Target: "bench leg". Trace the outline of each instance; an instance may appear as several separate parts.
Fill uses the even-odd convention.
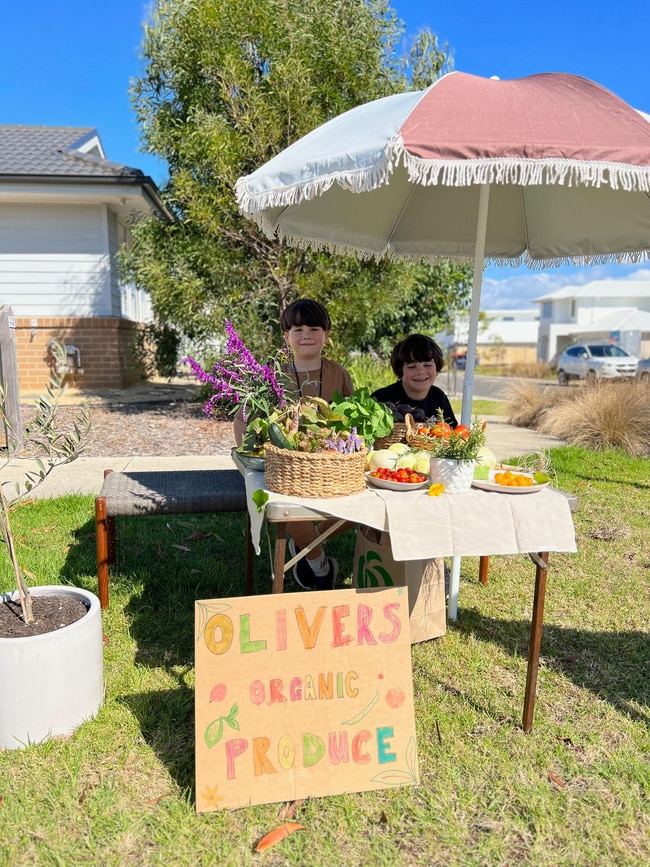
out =
[[[101,609],[107,608],[109,603],[109,595],[108,591],[109,581],[109,537],[110,533],[108,524],[109,520],[106,514],[106,497],[97,497],[95,501],[96,546],[97,556],[98,593]]]
[[[482,585],[487,585],[488,581],[489,556],[481,556],[479,563],[479,580]]]

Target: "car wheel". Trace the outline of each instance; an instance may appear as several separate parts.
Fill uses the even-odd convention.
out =
[[[563,370],[558,370],[557,374],[559,386],[568,386],[569,378],[568,374]]]
[[[645,383],[647,383],[650,379],[650,371],[644,371],[646,370],[642,371],[638,374],[638,376],[639,380]]]
[[[587,384],[591,385],[595,385],[597,381],[597,375],[595,371],[589,370],[586,374],[585,379]]]

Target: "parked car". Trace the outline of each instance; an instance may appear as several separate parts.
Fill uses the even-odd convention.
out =
[[[557,363],[557,373],[559,385],[567,385],[570,379],[583,379],[589,382],[594,382],[601,379],[612,379],[622,377],[634,377],[636,372],[639,361],[636,356],[631,355],[617,345],[609,343],[589,343],[571,346],[563,351]]]
[[[452,364],[456,369],[465,371],[466,367],[466,353],[459,353],[452,356]],[[479,357],[475,355],[475,366],[478,366],[480,363]]]
[[[646,382],[650,382],[650,357],[639,360],[637,367],[636,374],[636,378],[637,378]]]

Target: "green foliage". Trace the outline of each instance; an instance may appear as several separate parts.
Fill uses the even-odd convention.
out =
[[[133,353],[138,368],[143,378],[157,375],[169,379],[173,378],[177,373],[181,337],[177,329],[167,324],[152,323],[140,327],[134,332]]]
[[[401,90],[426,86],[450,65],[430,31],[420,32],[409,55],[400,54],[404,27],[385,0],[160,0],[144,41],[145,72],[132,86],[132,99],[142,131],[144,148],[168,161],[169,179],[162,196],[178,220],[172,224],[146,218],[133,227],[133,247],[122,258],[125,277],[150,292],[160,320],[173,323],[190,338],[204,338],[221,331],[224,317],[230,317],[254,353],[269,355],[280,343],[279,314],[295,297],[310,296],[328,305],[335,324],[333,354],[340,361],[350,348],[384,348],[411,330],[436,331],[468,298],[468,272],[451,265],[421,266],[368,262],[287,248],[262,236],[253,223],[240,217],[233,192],[235,181],[323,122],[356,105]]]
[[[393,430],[394,424],[393,414],[384,404],[371,397],[368,388],[358,388],[347,398],[338,392],[334,396],[331,406],[334,412],[344,416],[344,422],[332,425],[335,430],[339,430],[356,428],[357,434],[363,437],[367,447],[371,447],[377,438],[386,436]]]

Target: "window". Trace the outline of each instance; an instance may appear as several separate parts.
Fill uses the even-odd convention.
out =
[[[552,316],[552,302],[543,302],[542,307],[542,311],[541,315],[543,319],[550,319]]]

